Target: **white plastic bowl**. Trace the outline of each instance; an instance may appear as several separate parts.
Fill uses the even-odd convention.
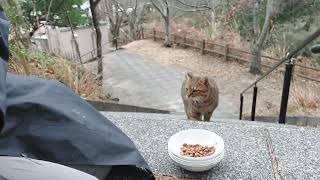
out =
[[[223,151],[216,159],[209,161],[211,162],[195,164],[194,162],[186,162],[180,159],[178,159],[170,153],[168,154],[175,163],[177,165],[186,170],[194,172],[200,172],[207,171],[211,169],[215,166],[223,159],[224,153]]]
[[[187,170],[196,172],[205,171],[209,170],[217,164],[223,159],[224,153],[224,142],[222,138],[218,135],[212,132],[206,130],[200,129],[190,129],[188,130],[181,131],[175,134],[169,139],[168,144],[168,152],[171,159],[179,166]],[[204,157],[190,157],[180,155],[182,145],[185,143],[190,144],[199,144],[203,146],[214,146],[215,150],[214,154]]]
[[[223,152],[214,158],[208,160],[202,161],[191,161],[182,159],[169,152],[169,156],[176,161],[180,161],[178,162],[183,163],[189,165],[201,166],[205,165],[209,165],[223,157],[225,152],[223,150]]]
[[[168,151],[173,153],[175,155],[183,159],[195,161],[201,161],[205,160],[210,159],[220,154],[224,149],[224,142],[222,138],[220,136],[213,132],[201,129],[191,129],[187,130],[181,131],[171,136],[168,142]],[[184,156],[180,155],[181,149],[184,143],[191,144],[199,144],[203,146],[214,146],[215,150],[214,154],[204,157],[192,157]]]

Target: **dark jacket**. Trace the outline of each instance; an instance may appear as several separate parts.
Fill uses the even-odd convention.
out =
[[[0,9],[0,133],[2,129],[4,124],[4,117],[6,109],[5,110],[6,90],[6,81],[7,63],[9,55],[8,46],[9,26],[9,22],[7,18],[2,10],[1,6]]]
[[[73,91],[57,81],[40,79],[35,77],[14,75],[7,72],[9,22],[2,11],[0,13],[0,30],[1,36],[0,41],[1,45],[0,72],[0,119],[2,131],[0,133],[0,155],[11,156],[20,156],[23,154],[35,159],[39,159],[66,165],[96,165],[105,166],[123,165],[137,167],[144,169],[150,169],[132,141],[117,127],[94,108],[73,92]]]

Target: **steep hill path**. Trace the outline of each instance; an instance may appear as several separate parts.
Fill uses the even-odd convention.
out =
[[[125,49],[123,49],[104,55],[104,77],[103,84],[108,93],[110,93],[112,97],[117,97],[120,99],[119,103],[160,109],[169,110],[178,113],[184,114],[184,110],[180,92],[182,82],[185,76],[185,73],[189,70],[173,66],[166,66],[156,62],[153,60],[129,51]],[[222,94],[221,92],[219,105],[213,115],[213,118],[235,118],[238,114],[237,106],[229,99]],[[222,83],[217,80],[218,85]]]

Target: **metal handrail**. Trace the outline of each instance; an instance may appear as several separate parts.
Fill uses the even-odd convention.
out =
[[[305,40],[298,44],[298,46],[292,50],[288,52],[287,56],[283,57],[280,61],[269,70],[265,73],[249,86],[240,93],[240,106],[239,117],[240,121],[242,119],[243,103],[244,98],[243,95],[244,93],[254,86],[253,99],[252,105],[251,120],[254,121],[255,119],[256,103],[258,87],[257,88],[257,83],[263,79],[267,76],[282,64],[287,61],[284,80],[280,110],[279,119],[279,123],[285,123],[288,99],[290,88],[290,82],[292,77],[293,63],[293,56],[299,51],[315,39],[320,36],[320,28],[319,28],[312,34],[305,39]]]
[[[252,87],[256,85],[256,84],[267,76],[277,68],[285,62],[290,59],[298,52],[315,39],[320,36],[320,28],[319,27],[314,33],[309,36],[303,41],[294,49],[287,54],[287,56],[283,57],[280,61],[269,70],[265,73],[249,86],[244,90],[239,94],[242,95]]]

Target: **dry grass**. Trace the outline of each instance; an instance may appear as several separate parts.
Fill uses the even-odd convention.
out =
[[[237,108],[239,107],[239,93],[250,84],[258,77],[248,73],[248,64],[241,64],[235,61],[223,61],[223,58],[217,56],[205,55],[204,56],[198,51],[178,47],[170,48],[166,48],[162,46],[162,42],[154,42],[151,40],[142,40],[133,42],[125,46],[124,47],[133,52],[144,55],[163,65],[179,67],[182,71],[191,71],[196,74],[209,76],[216,79],[220,88],[220,94],[228,101]],[[283,75],[278,70],[258,84],[257,112],[257,116],[278,116],[280,106],[283,80]],[[309,87],[309,92],[302,91],[308,95],[306,97],[304,93],[299,95],[292,90],[295,88],[291,88],[288,115],[302,115],[320,116],[320,109],[318,105],[316,109],[314,98],[320,96],[320,84],[315,83],[303,80],[301,78],[295,77],[294,82],[294,86],[303,90]],[[249,90],[245,95],[245,99],[244,106],[245,114],[249,115],[251,111],[252,94],[252,90]],[[300,99],[299,101],[295,99]]]
[[[9,66],[9,72],[22,75],[32,75],[46,79],[52,79],[57,80],[74,90],[74,92],[87,99],[98,100],[108,100],[111,98],[104,94],[103,90],[101,85],[94,74],[88,71],[81,66],[70,61],[62,58],[52,56],[44,57],[46,59],[46,63],[43,63],[37,59],[39,57],[30,55],[31,56],[15,57],[17,56],[12,57]]]
[[[293,88],[292,95],[295,102],[298,106],[301,111],[307,111],[305,112],[314,111],[318,111],[316,110],[320,108],[320,96],[315,93],[309,86],[295,86],[294,84]]]

